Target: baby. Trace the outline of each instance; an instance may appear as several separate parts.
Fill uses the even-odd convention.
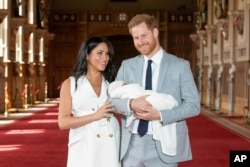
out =
[[[141,96],[148,95],[146,99],[155,109],[159,111],[164,110],[168,110],[173,108],[177,106],[179,104],[173,96],[162,93],[158,93],[154,91],[150,90],[146,90],[138,84],[126,84],[122,81],[115,81],[110,84],[108,91],[110,98],[136,98]],[[161,122],[157,120],[153,120],[152,123],[153,137],[155,140],[159,140],[161,144],[162,152],[167,155],[173,156],[176,155],[177,150],[176,127],[176,122],[163,126]],[[126,124],[126,128],[127,126],[128,128],[135,118],[133,114],[129,115],[127,115]]]
[[[144,95],[148,95],[146,98],[146,99],[155,109],[159,111],[162,110],[166,110],[171,109],[177,106],[179,104],[178,103],[173,96],[162,93],[160,93],[150,90],[146,90],[138,84],[127,84],[122,81],[115,81],[111,83],[108,90],[109,96],[112,98],[137,98]],[[127,117],[127,121],[126,126],[127,128],[132,122],[135,118],[133,114],[132,115]]]

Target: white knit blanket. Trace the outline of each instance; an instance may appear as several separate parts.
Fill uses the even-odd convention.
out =
[[[151,90],[145,90],[138,84],[126,84],[125,85],[123,81],[115,81],[110,84],[108,91],[110,97],[113,98],[136,98],[145,95],[149,95],[146,99],[155,109],[159,111],[172,109],[178,105],[178,103],[173,96],[161,93],[158,93]],[[157,120],[151,121],[152,123],[153,135],[153,139],[160,141],[162,150],[163,153],[170,156],[175,156],[177,151],[176,127],[176,123],[175,122],[164,126],[163,127],[161,122]],[[135,118],[133,114],[131,116],[127,116],[126,128],[127,127],[129,127]]]

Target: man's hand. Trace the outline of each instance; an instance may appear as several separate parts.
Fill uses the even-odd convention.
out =
[[[131,108],[134,112],[134,116],[139,119],[150,120],[161,120],[159,111],[155,110],[151,104],[146,100],[147,94],[146,96],[142,96],[138,98],[134,99],[130,102],[130,106]]]

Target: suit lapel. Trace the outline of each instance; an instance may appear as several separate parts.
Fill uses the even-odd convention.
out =
[[[144,57],[141,55],[140,57],[139,55],[135,65],[136,68],[135,73],[136,78],[134,79],[136,79],[136,83],[140,84],[141,85],[142,85],[142,81],[143,69],[144,61]]]
[[[170,63],[170,60],[168,55],[165,51],[164,53],[161,61],[160,67],[158,80],[157,91],[161,91],[163,88],[164,82],[167,78],[168,77],[167,74]]]

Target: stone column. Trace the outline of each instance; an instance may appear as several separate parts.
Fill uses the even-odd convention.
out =
[[[234,48],[235,40],[234,32],[233,19],[232,12],[228,12],[229,16],[228,22],[229,30],[228,28],[229,38],[229,58],[230,67],[228,73],[229,73],[228,82],[228,115],[233,115],[234,111],[235,95],[235,80],[234,82],[236,68],[235,63],[235,46]]]
[[[222,76],[221,78],[223,71],[223,66],[221,62],[219,64],[218,72],[217,70],[216,83],[216,92],[215,105],[215,109],[216,111],[220,110],[221,106],[221,84]]]
[[[245,31],[246,35],[246,55],[248,55],[248,70],[249,68],[248,73],[248,84],[247,82],[248,88],[248,109],[250,106],[250,20],[249,22],[250,16],[250,0],[248,0],[246,1],[245,12],[245,18],[244,20],[245,24],[244,28],[246,28],[242,31]]]
[[[207,31],[207,40],[208,56],[208,67],[207,80],[208,84],[207,82],[208,87],[207,92],[207,97],[206,106],[208,107],[212,107],[212,103],[211,101],[213,94],[213,80],[212,76],[213,72],[213,68],[212,64],[213,54],[212,38],[212,34],[214,30],[214,26],[212,25],[206,25],[205,27]]]
[[[204,30],[198,30],[197,33],[199,37],[200,41],[199,39],[200,42],[199,43],[200,48],[199,46],[200,50],[199,51],[199,61],[200,59],[198,66],[199,70],[198,79],[198,88],[200,96],[201,102],[202,104],[203,99],[202,101],[203,97],[203,85],[202,87],[203,83],[202,84],[203,80],[203,65],[204,49],[204,45],[206,45],[206,41],[205,37],[206,39],[205,34],[206,34]]]

